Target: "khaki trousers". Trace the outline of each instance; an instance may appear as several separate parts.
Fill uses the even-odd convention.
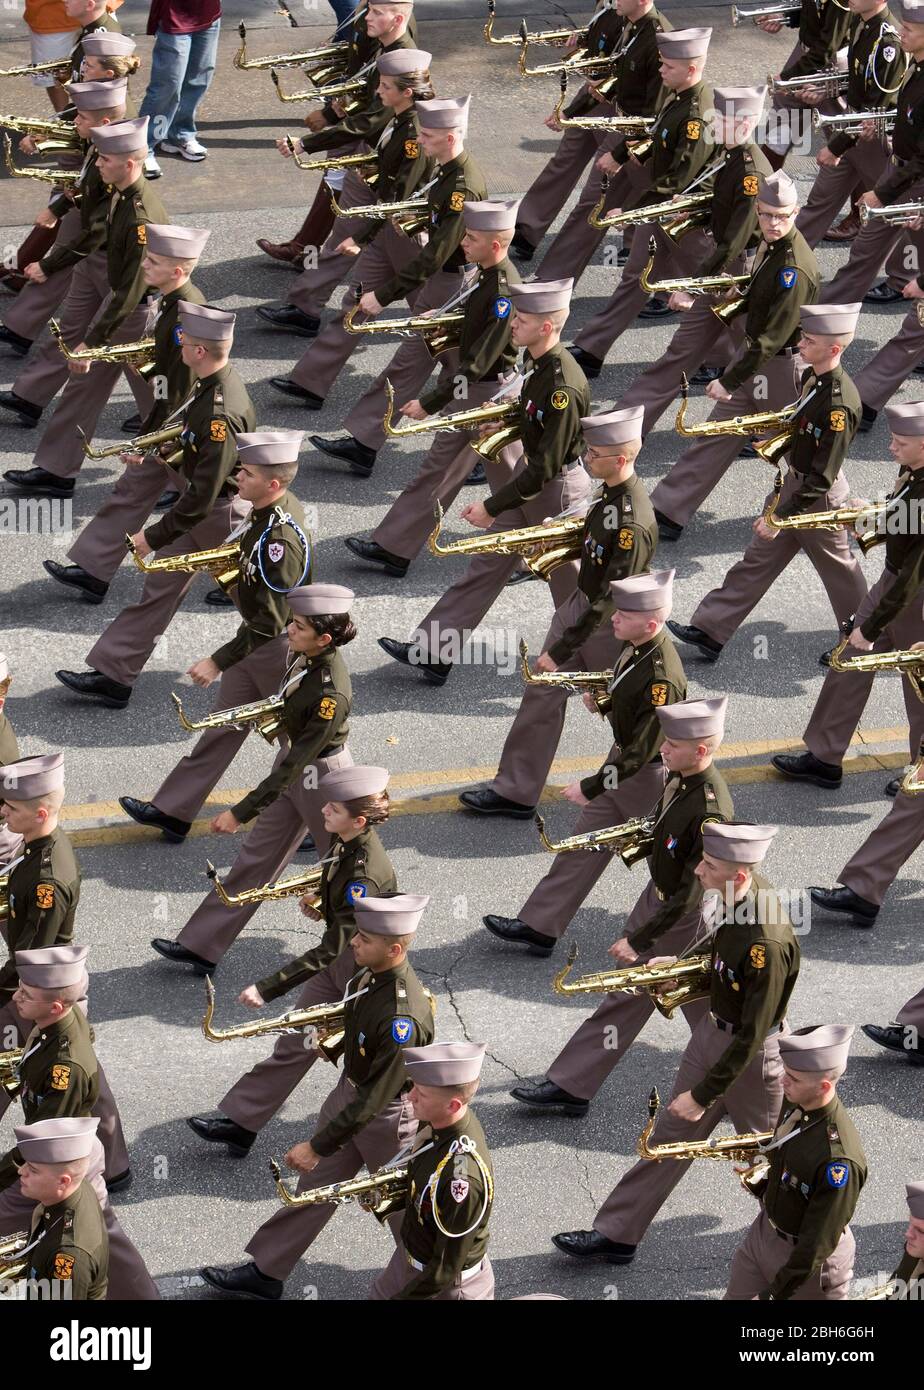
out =
[[[902,866],[919,847],[924,837],[924,796],[898,793],[885,817],[871,833],[838,875],[838,881],[866,900],[880,906]],[[924,1030],[924,1018],[920,1023]]]
[[[873,409],[880,410],[905,381],[924,356],[924,327],[918,319],[917,306],[922,300],[911,300],[912,307],[905,316],[898,330],[882,348],[860,369],[855,378],[855,384],[864,404]],[[912,391],[912,395],[919,395],[919,389]]]
[[[589,224],[588,218],[601,196],[603,175],[592,166],[576,204],[569,214],[538,267],[535,279],[544,280],[573,277],[576,284],[607,232]],[[638,200],[652,185],[647,166],[634,164],[630,159],[609,181],[603,211],[621,208]]]
[[[9,306],[4,308],[3,319],[5,327],[25,338],[35,341],[68,293],[75,267],[71,266],[49,275],[44,283],[27,282]],[[54,245],[61,248],[72,246],[81,233],[82,225],[79,209],[71,208],[61,220]]]
[[[464,1280],[460,1276],[429,1301],[485,1301],[494,1299],[495,1280],[490,1262],[486,1257],[482,1262],[477,1273],[471,1274]],[[410,1265],[404,1245],[399,1240],[389,1263],[376,1279],[368,1296],[370,1301],[380,1301],[394,1299],[415,1276],[418,1271]]]
[[[94,577],[106,583],[110,582],[127,556],[125,533],[133,535],[144,525],[158,499],[166,488],[175,486],[181,492],[187,484],[171,469],[147,454],[141,464],[126,465],[121,476],[93,518],[84,526],[66,556],[74,564],[79,565]]]
[[[768,1288],[779,1270],[788,1263],[793,1249],[792,1243],[776,1232],[762,1208],[733,1257],[728,1286],[724,1296],[724,1301],[743,1301],[751,1299]],[[855,1240],[848,1225],[835,1249],[815,1273],[791,1295],[791,1301],[830,1301],[847,1299],[853,1272]]]

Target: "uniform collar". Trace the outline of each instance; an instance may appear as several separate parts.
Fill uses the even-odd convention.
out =
[[[688,774],[683,774],[680,778],[680,782],[679,786],[681,790],[688,790],[701,785],[709,778],[713,771],[713,763],[711,762],[706,768],[699,772]],[[675,777],[679,774],[673,773],[670,775]]]
[[[467,1131],[471,1111],[467,1110],[465,1114],[454,1124],[438,1129],[433,1128],[433,1135],[434,1141],[439,1143],[457,1138]]]
[[[132,197],[139,192],[145,180],[142,174],[136,181],[124,189],[118,190],[119,195],[121,199],[126,200]]]
[[[627,492],[633,483],[638,481],[638,475],[634,471],[620,483],[609,485],[605,485],[602,493],[601,500],[610,500]]]
[[[183,284],[176,288],[161,296],[161,307],[165,308],[170,306],[177,302],[184,297],[184,292],[191,287],[191,282],[188,278]]]
[[[634,648],[633,656],[643,656],[662,646],[665,640],[666,635],[666,631],[664,627],[650,639]]]
[[[840,380],[843,374],[843,369],[840,364],[826,372],[820,374],[813,371],[817,383],[822,384],[831,381]]]
[[[839,1102],[839,1097],[835,1094],[831,1101],[825,1106],[816,1109],[808,1110],[804,1107],[800,1107],[803,1111],[803,1115],[809,1120],[814,1121],[831,1118],[838,1106]]]
[[[76,1021],[75,1010],[77,1006],[73,1005],[65,1016],[55,1022],[40,1029],[40,1039],[45,1041],[70,1034],[74,1029]]]
[[[407,966],[406,962],[403,964],[384,971],[373,974],[369,982],[369,986],[394,979],[402,978],[406,974]]]
[[[226,380],[231,370],[230,362],[205,377],[198,379],[198,387],[200,391],[205,389],[212,385]]]
[[[462,152],[441,166],[441,175],[464,167],[468,160],[468,152],[463,148]]]
[[[308,670],[315,670],[331,664],[334,654],[329,648],[314,658],[305,658],[305,668]]]
[[[253,510],[250,519],[251,525],[255,522],[266,522],[277,509],[284,511],[286,510],[287,494],[283,494],[276,502],[269,504],[262,508]]]
[[[560,358],[563,350],[563,346],[560,341],[553,345],[543,354],[538,358],[534,358],[529,354],[534,370],[539,371],[542,367],[556,358]]]
[[[55,832],[53,831],[48,834],[33,840],[26,842],[24,852],[25,856],[30,856],[36,853],[41,853],[45,847],[53,843]]]

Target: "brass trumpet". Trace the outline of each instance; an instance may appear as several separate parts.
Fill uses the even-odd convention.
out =
[[[605,851],[618,854],[627,868],[632,868],[637,861],[650,855],[653,847],[653,834],[655,822],[652,817],[638,817],[618,825],[567,837],[559,842],[552,842],[546,834],[544,819],[536,812],[535,819],[543,846],[552,853],[562,853],[580,851]]]
[[[367,85],[367,77],[353,77],[341,82],[334,82],[329,79],[338,73],[324,71],[325,80],[324,84],[309,73],[309,79],[315,83],[315,89],[288,93],[283,92],[277,71],[273,68],[270,75],[278,97],[284,103],[311,101],[323,103],[355,94],[365,89]]]
[[[790,517],[778,518],[776,512],[782,486],[782,473],[778,470],[772,497],[765,510],[763,520],[775,530],[827,530],[836,531],[842,527],[853,527],[857,521],[865,517],[872,518],[883,513],[888,505],[888,501],[796,514]],[[864,555],[882,539],[874,530],[855,537]]]
[[[650,1145],[648,1141],[654,1128],[660,1104],[657,1088],[652,1088],[648,1103],[649,1118],[638,1139],[637,1152],[641,1158],[656,1161],[671,1159],[684,1161],[692,1159],[720,1159],[740,1162],[761,1154],[762,1149],[773,1137],[774,1131],[752,1132],[697,1141],[682,1141],[673,1143]],[[742,1175],[742,1180],[753,1173],[753,1169]]]
[[[880,208],[872,208],[864,204],[860,204],[859,211],[859,217],[861,225],[865,226],[874,221],[879,221],[898,226],[907,224],[924,215],[924,201],[913,201],[905,203],[896,203]],[[924,304],[923,300],[917,300],[918,305]]]
[[[924,703],[924,650],[903,650],[859,653],[845,661],[842,656],[848,648],[849,639],[845,637],[831,653],[830,667],[839,672],[852,672],[866,674],[896,671],[907,678],[917,698]],[[920,784],[920,790],[924,792],[924,784]]]
[[[755,22],[759,18],[781,18],[786,15],[796,13],[801,10],[801,3],[781,3],[765,6],[747,7],[731,6],[732,27],[738,27],[743,20],[750,19]]]
[[[359,168],[366,166],[372,167],[377,165],[378,161],[376,152],[372,152],[364,154],[342,156],[328,159],[314,160],[305,160],[300,157],[298,146],[291,136],[286,136],[286,143],[292,151],[294,162],[298,168],[307,171],[314,171],[323,172],[354,167]]]
[[[478,429],[484,423],[496,423],[498,428],[485,437],[470,442],[470,447],[483,459],[490,460],[504,447],[520,437],[521,421],[519,401],[515,400],[488,404],[414,423],[399,429],[392,428],[394,408],[394,391],[390,381],[386,380],[387,407],[383,421],[383,428],[387,436],[402,438],[447,430],[457,431]],[[484,553],[452,549],[443,551],[434,550],[431,543],[431,554]],[[438,508],[438,523],[431,540],[438,535],[442,518],[442,509]],[[468,546],[479,542],[463,541],[454,545]]]
[[[324,865],[317,865],[299,874],[267,883],[259,887],[245,890],[236,894],[229,894],[218,876],[218,871],[211,862],[207,860],[207,875],[212,881],[217,895],[224,905],[229,908],[244,905],[258,904],[267,901],[279,901],[308,893],[313,895],[311,906],[316,907],[320,899],[316,892],[321,883]]]
[[[293,1194],[283,1179],[278,1162],[271,1158],[270,1165],[277,1192],[283,1204],[287,1206],[323,1205],[328,1203],[342,1205],[355,1200],[383,1224],[390,1214],[405,1207],[408,1190],[408,1167],[399,1165],[381,1169],[367,1177],[348,1180],[309,1189],[298,1195]]]
[[[270,744],[275,741],[283,722],[281,716],[284,704],[282,697],[277,696],[211,713],[200,720],[190,720],[184,712],[181,699],[174,691],[170,694],[176,706],[181,727],[188,732],[219,728],[254,729]]]
[[[336,216],[359,217],[378,220],[389,220],[406,235],[411,236],[424,229],[428,224],[428,201],[426,197],[419,197],[392,203],[385,202],[348,208],[344,208],[340,206],[334,193],[331,192],[331,204]]]
[[[372,335],[388,333],[407,338],[421,338],[430,354],[434,358],[458,345],[465,316],[464,310],[459,310],[412,316],[396,319],[373,319],[361,324],[354,323],[355,315],[361,310],[358,303],[344,316],[343,327],[347,333],[353,335]]]
[[[78,425],[78,430],[83,440],[83,451],[86,457],[96,460],[119,455],[123,453],[148,453],[161,444],[178,439],[186,428],[181,422],[145,435],[138,436],[127,442],[99,449],[93,449],[84,432]],[[179,451],[175,451],[166,462],[179,456]]]
[[[239,577],[240,545],[236,542],[208,549],[146,561],[138,554],[131,536],[126,533],[126,545],[138,569],[145,573],[205,573],[211,575],[226,594],[237,582]]]
[[[578,953],[577,944],[572,944],[566,966],[554,977],[553,986],[556,993],[566,995],[593,993],[646,993],[663,1017],[671,1019],[679,1006],[707,996],[709,992],[710,960],[709,955],[700,955],[668,964],[631,966],[586,974],[566,984],[567,979]],[[666,991],[663,987],[667,981],[680,981],[676,989]]]
[[[521,46],[526,43],[553,45],[557,46],[566,43],[573,35],[579,39],[587,34],[588,28],[577,29],[571,28],[528,33],[524,19],[517,33],[496,37],[492,34],[496,15],[496,7],[495,0],[488,0],[488,17],[483,30],[483,35],[486,42],[494,46]]]
[[[681,383],[682,400],[675,421],[675,430],[684,437],[712,437],[728,435],[757,436],[775,427],[784,426],[769,438],[755,442],[753,446],[758,456],[775,465],[792,443],[792,420],[800,406],[800,401],[794,402],[777,411],[767,411],[734,417],[723,421],[707,421],[689,426],[685,424],[688,401],[688,381],[684,372]]]
[[[215,991],[211,978],[206,975],[207,1004],[202,1023],[202,1031],[207,1040],[218,1043],[230,1040],[247,1039],[275,1034],[293,1034],[309,1029],[314,1030],[316,1047],[328,1060],[334,1062],[344,1035],[344,1004],[321,1004],[299,1009],[292,1009],[274,1018],[256,1020],[226,1029],[216,1030],[212,1026],[215,1003]]]
[[[584,518],[566,518],[546,526],[536,526],[486,533],[452,542],[445,546],[439,544],[443,515],[442,508],[438,500],[435,505],[438,523],[428,539],[430,553],[439,556],[486,554],[519,555],[530,572],[547,581],[553,569],[579,555],[584,529]]]
[[[527,685],[537,685],[566,690],[570,692],[589,693],[592,697],[598,711],[602,716],[609,709],[611,702],[609,687],[612,680],[612,671],[582,672],[574,671],[532,672],[529,667],[527,644],[522,638],[519,645],[523,678]]]
[[[265,70],[274,68],[303,67],[324,63],[332,63],[336,65],[336,71],[343,71],[349,60],[350,44],[344,41],[301,52],[271,55],[256,59],[246,59],[246,26],[242,21],[239,25],[241,45],[233,60],[234,67],[243,70]]]
[[[59,325],[55,319],[49,319],[49,330],[67,361],[96,363],[97,362],[117,363],[125,367],[133,367],[143,376],[149,376],[154,370],[154,338],[147,338],[130,343],[118,344],[110,344],[99,348],[85,349],[75,352],[71,351],[63,339]]]
[[[0,1088],[12,1097],[18,1094],[20,1085],[19,1068],[25,1049],[19,1048],[0,1052]]]
[[[38,168],[18,166],[13,161],[11,140],[8,135],[4,133],[4,156],[7,169],[12,177],[33,179],[61,187],[73,187],[79,182],[80,171],[60,168]]]
[[[815,109],[812,116],[813,128],[828,128],[850,135],[859,135],[863,122],[874,121],[878,128],[878,133],[883,135],[889,133],[894,128],[895,116],[894,110],[884,110],[880,109],[831,115],[826,115]]]
[[[748,274],[733,275],[726,273],[721,273],[707,276],[658,281],[653,281],[649,279],[657,252],[657,244],[654,237],[649,237],[649,259],[640,277],[641,286],[649,293],[664,293],[685,292],[695,296],[726,291],[748,283],[752,277]]]
[[[772,74],[768,74],[767,81],[768,90],[772,94],[791,92],[806,87],[820,87],[832,97],[846,90],[848,81],[848,74],[846,70],[835,68],[826,68],[825,70],[812,74],[790,78],[776,77]],[[837,6],[843,10],[846,6]]]

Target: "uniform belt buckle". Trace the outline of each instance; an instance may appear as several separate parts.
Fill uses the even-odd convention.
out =
[[[665,902],[667,899],[667,895],[661,890],[655,886],[654,891],[657,898],[661,902]]]
[[[798,1244],[798,1237],[791,1235],[777,1227],[768,1214],[767,1219],[773,1230],[783,1239],[787,1242],[794,1245]]]

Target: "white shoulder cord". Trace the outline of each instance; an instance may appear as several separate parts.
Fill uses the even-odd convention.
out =
[[[476,1229],[483,1219],[487,1211],[493,1191],[493,1183],[489,1170],[478,1152],[474,1141],[467,1135],[462,1135],[459,1139],[452,1142],[448,1153],[431,1176],[424,1190],[430,1192],[432,1213],[435,1225],[444,1236],[455,1239],[463,1238]],[[443,1169],[456,1152],[464,1153],[473,1158],[482,1176],[484,1188],[484,1198],[479,1212],[474,1222],[464,1232],[454,1232],[447,1229],[443,1224],[440,1218],[437,1205],[437,1186]]]

